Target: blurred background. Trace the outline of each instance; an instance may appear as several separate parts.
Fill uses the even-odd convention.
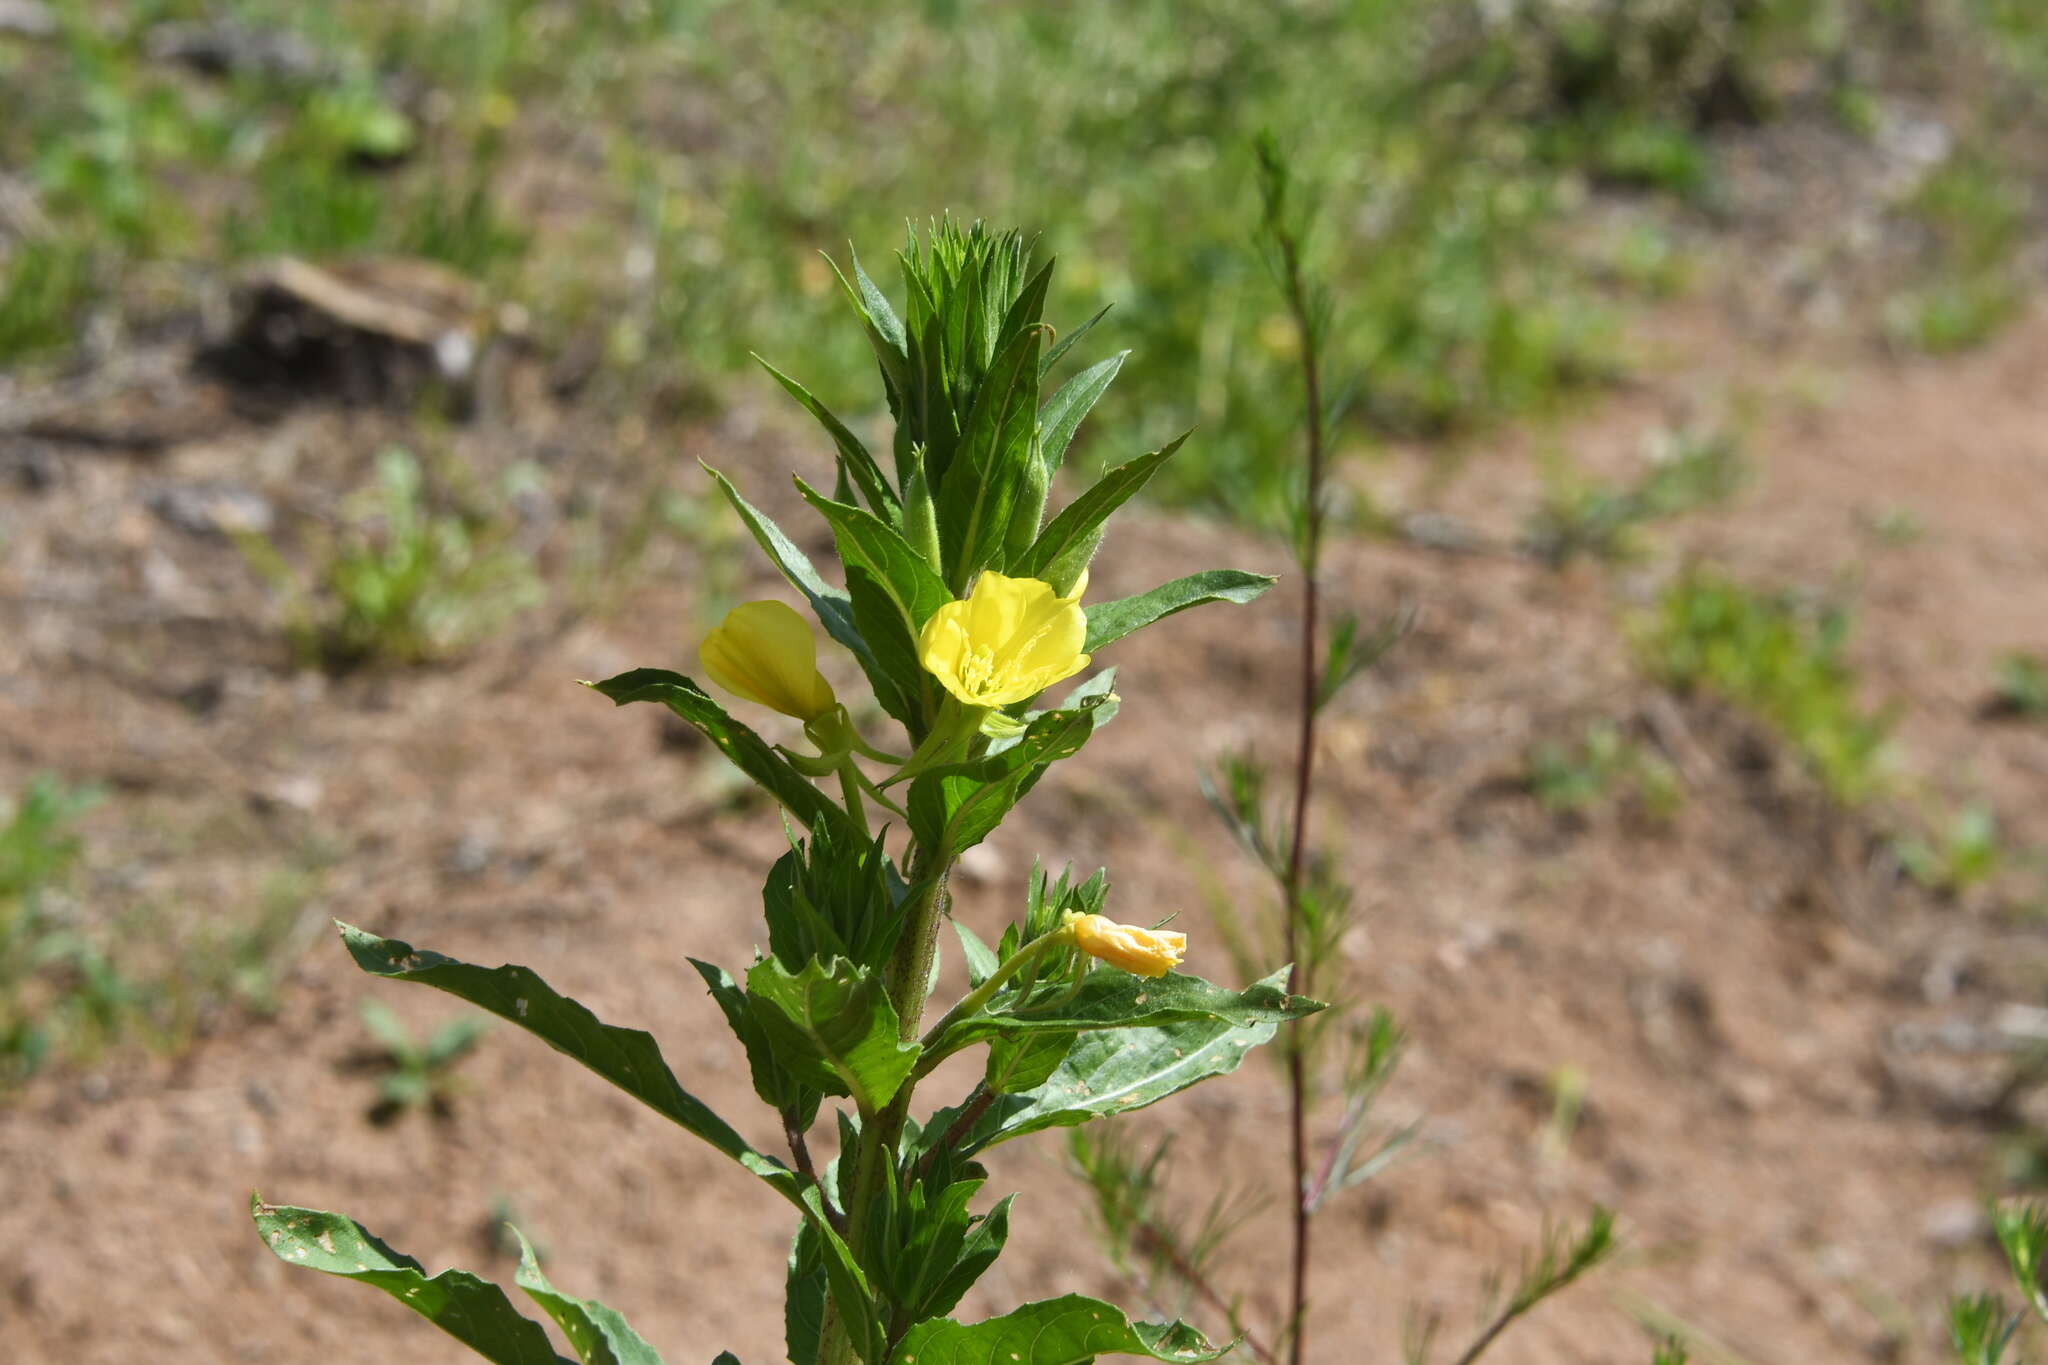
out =
[[[778,1359],[782,1229],[775,1208],[531,1044],[356,976],[326,935],[332,915],[480,961],[526,961],[612,1019],[663,1034],[693,1090],[740,1105],[745,1068],[698,1038],[711,1017],[683,953],[743,964],[776,826],[686,734],[596,704],[572,682],[640,664],[691,668],[695,639],[738,599],[779,591],[697,467],[715,464],[794,530],[786,473],[828,478],[831,451],[750,354],[792,375],[856,426],[881,429],[880,389],[834,274],[855,256],[891,292],[905,228],[945,214],[1023,228],[1059,263],[1048,313],[1069,331],[1108,307],[1075,359],[1133,353],[1075,447],[1084,470],[1196,433],[1095,571],[1106,595],[1219,562],[1282,572],[1300,475],[1297,343],[1258,241],[1252,139],[1270,130],[1315,198],[1311,257],[1330,294],[1339,447],[1330,594],[1366,618],[1412,609],[1417,626],[1330,720],[1325,836],[1358,891],[1346,993],[1393,1009],[1413,1043],[1382,1103],[1430,1137],[1333,1217],[1320,1278],[1327,1360],[1397,1359],[1406,1319],[1462,1321],[1550,1218],[1616,1206],[1631,1253],[1492,1359],[1636,1361],[1674,1331],[1705,1361],[1940,1360],[1945,1296],[1996,1281],[1979,1202],[2048,1174],[2041,925],[2048,884],[2048,325],[2038,306],[2048,165],[2048,10],[2035,0],[1210,0],[904,5],[0,0],[0,1317],[18,1361],[460,1358],[392,1304],[272,1264],[240,1210],[246,1192],[347,1210],[423,1259],[509,1278],[506,1216],[660,1344]],[[1119,658],[1127,714],[971,872],[959,913],[991,926],[1015,911],[1032,856],[1112,866],[1122,908],[1184,905],[1194,929],[1264,911],[1197,789],[1197,769],[1249,746],[1282,753],[1291,598],[1180,619]],[[1051,1143],[997,1164],[1029,1189],[1019,1241],[974,1308],[1068,1288],[1173,1295],[1089,1242],[1088,1198]],[[1181,1139],[1190,1218],[1221,1176],[1260,1189],[1277,1078],[1246,1070]],[[1222,1254],[1253,1307],[1277,1303],[1270,1203]]]

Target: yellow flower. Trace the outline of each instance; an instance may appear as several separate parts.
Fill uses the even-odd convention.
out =
[[[1085,953],[1138,976],[1152,978],[1164,975],[1181,963],[1186,951],[1186,935],[1180,932],[1153,930],[1118,923],[1098,914],[1077,914],[1070,911],[1065,923],[1073,932],[1075,944]]]
[[[832,689],[816,667],[816,643],[807,622],[793,609],[780,601],[760,600],[739,604],[701,643],[699,657],[704,672],[721,687],[739,697],[809,723],[838,705]]]
[[[948,692],[968,706],[995,708],[1022,701],[1083,669],[1090,659],[1083,649],[1088,623],[1077,598],[1085,580],[1063,599],[1043,580],[1010,578],[992,571],[982,572],[967,599],[948,603],[933,613],[924,626],[920,642],[920,661]]]

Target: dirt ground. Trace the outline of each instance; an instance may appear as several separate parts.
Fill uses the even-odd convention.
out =
[[[1315,1361],[1395,1361],[1411,1314],[1441,1314],[1445,1344],[1463,1342],[1492,1275],[1597,1201],[1619,1212],[1625,1257],[1512,1332],[1489,1360],[1643,1362],[1649,1322],[1683,1328],[1709,1363],[1941,1359],[1945,1297],[1998,1281],[1974,1208],[1993,1184],[1995,1123],[1984,1111],[2010,1063],[1978,1046],[2004,1004],[2040,997],[2040,928],[2002,902],[1943,904],[1901,881],[1868,817],[1833,812],[1783,749],[1736,713],[1643,683],[1628,645],[1627,617],[1684,556],[1713,558],[1758,581],[1849,592],[1858,610],[1853,654],[1874,700],[1897,705],[1904,764],[1926,792],[1989,798],[2014,846],[2048,846],[2048,733],[1979,714],[1999,654],[2048,647],[2048,316],[2037,315],[1987,350],[1949,362],[1759,349],[1705,309],[1668,314],[1644,330],[1645,378],[1553,428],[1499,437],[1451,474],[1415,455],[1356,465],[1376,493],[1507,540],[1540,491],[1537,455],[1561,446],[1595,470],[1627,468],[1655,427],[1750,399],[1755,480],[1733,503],[1658,530],[1658,551],[1636,568],[1552,571],[1511,553],[1451,553],[1396,539],[1348,539],[1333,556],[1332,595],[1369,616],[1411,604],[1415,632],[1341,704],[1328,732],[1319,828],[1359,890],[1362,925],[1345,944],[1352,993],[1393,1010],[1413,1040],[1381,1117],[1425,1122],[1420,1154],[1337,1203],[1317,1227]],[[564,1288],[617,1306],[672,1360],[779,1360],[787,1209],[718,1156],[507,1026],[468,1063],[453,1118],[370,1125],[356,1004],[372,993],[421,1028],[464,1008],[444,996],[363,978],[323,929],[330,915],[474,961],[527,963],[610,1022],[652,1029],[684,1083],[769,1148],[738,1054],[684,956],[743,966],[759,938],[757,882],[782,839],[772,811],[735,804],[712,751],[676,742],[650,707],[616,710],[573,684],[637,665],[688,666],[704,571],[688,549],[651,565],[604,611],[546,613],[455,666],[328,679],[289,667],[246,564],[221,534],[164,510],[176,493],[248,487],[282,504],[347,482],[393,418],[317,405],[259,419],[224,411],[158,448],[13,438],[0,506],[0,791],[44,770],[110,784],[117,796],[91,818],[89,890],[191,921],[243,914],[281,863],[327,847],[275,1017],[205,1016],[176,1056],[122,1048],[88,1070],[56,1070],[0,1110],[0,1354],[20,1365],[281,1360],[456,1362],[470,1357],[392,1301],[276,1262],[249,1227],[246,1198],[343,1209],[435,1270],[453,1262],[510,1283],[497,1219],[515,1217]],[[1121,918],[1186,911],[1195,970],[1228,975],[1209,907],[1262,894],[1198,794],[1198,766],[1247,743],[1282,762],[1294,625],[1286,589],[1249,608],[1204,608],[1116,648],[1122,715],[1038,791],[965,877],[957,913],[987,933],[1014,909],[1033,855],[1111,869]],[[1023,1187],[1010,1249],[964,1307],[972,1315],[1074,1288],[1132,1299],[1093,1245],[1081,1191],[1046,1136],[993,1152],[993,1188]],[[1175,1194],[1192,1209],[1223,1179],[1278,1189],[1283,1095],[1272,1069],[1256,1064],[1126,1123],[1178,1137]],[[1553,815],[1521,783],[1528,746],[1605,716],[1648,738],[1682,773],[1686,802],[1667,827],[1612,809]],[[1108,598],[1214,563],[1279,572],[1283,549],[1211,521],[1140,512],[1099,560],[1092,592]],[[817,470],[826,453],[782,415],[740,409],[668,441],[678,487],[701,455],[780,510],[785,469]],[[1234,1241],[1229,1284],[1268,1322],[1284,1279],[1277,1200]],[[559,433],[482,427],[459,437],[481,462],[534,451]],[[1553,1132],[1552,1077],[1582,1072],[1586,1106],[1568,1135]],[[1902,507],[1925,529],[1899,546],[1867,528]],[[170,403],[214,410],[172,370]],[[572,458],[560,487],[604,479]],[[777,587],[749,560],[739,592]]]

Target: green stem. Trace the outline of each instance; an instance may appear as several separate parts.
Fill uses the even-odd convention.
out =
[[[922,1052],[912,1078],[924,1076],[951,1052],[938,1052],[938,1046],[952,1026],[979,1013],[998,992],[1017,974],[1049,950],[1073,941],[1072,929],[1062,925],[1021,946],[982,983],[954,1004],[943,1017],[926,1032],[921,1040]]]
[[[862,795],[862,778],[850,754],[838,766],[838,775],[844,803],[861,834],[865,837],[870,832]]]

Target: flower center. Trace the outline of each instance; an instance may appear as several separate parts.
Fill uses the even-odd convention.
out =
[[[980,695],[992,690],[996,669],[993,649],[985,644],[970,648],[959,664],[959,676],[965,690],[976,695]]]

